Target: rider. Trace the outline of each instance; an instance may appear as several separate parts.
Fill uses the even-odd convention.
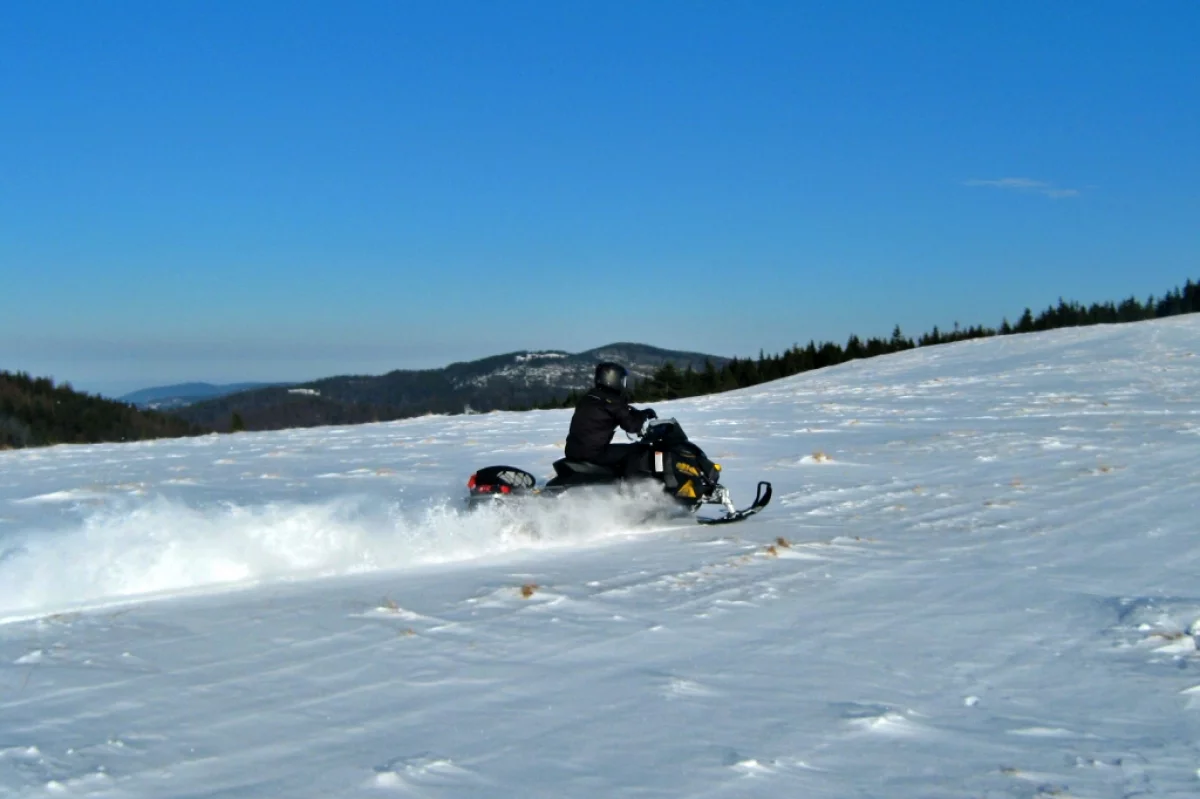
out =
[[[648,420],[657,418],[656,412],[649,408],[638,410],[626,402],[628,372],[622,365],[611,362],[602,362],[596,367],[593,388],[577,404],[566,441],[565,454],[567,458],[612,467],[622,472],[626,459],[632,452],[633,444],[611,444],[611,439],[618,426],[630,433],[640,432]]]

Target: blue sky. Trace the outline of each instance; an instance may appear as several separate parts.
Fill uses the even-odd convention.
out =
[[[622,339],[733,356],[781,350],[794,343],[962,324],[994,324],[1065,297],[1088,302],[1161,292],[1200,274],[1200,9],[1196,2],[634,2],[115,2],[8,3],[0,43],[0,369],[23,369],[106,394],[177,381],[292,380],[430,366],[524,348],[580,350]]]

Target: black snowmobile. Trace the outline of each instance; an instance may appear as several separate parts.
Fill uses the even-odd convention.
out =
[[[554,462],[555,476],[539,489],[534,475],[520,468],[500,465],[479,469],[468,480],[468,507],[475,508],[488,503],[520,500],[529,497],[556,497],[574,488],[588,486],[620,485],[636,481],[657,481],[683,512],[695,513],[704,505],[720,505],[725,513],[716,517],[696,516],[700,524],[719,524],[740,521],[759,512],[769,503],[772,493],[771,483],[763,481],[758,483],[756,498],[750,506],[739,510],[734,504],[727,489],[720,484],[721,467],[707,458],[701,449],[689,440],[682,428],[674,418],[650,420],[644,428],[632,454],[627,460],[623,472],[605,466],[563,458]]]

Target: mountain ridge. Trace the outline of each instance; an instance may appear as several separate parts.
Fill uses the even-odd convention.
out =
[[[483,412],[526,407],[561,400],[572,391],[590,388],[595,365],[604,360],[616,360],[627,367],[634,383],[651,377],[664,364],[671,363],[681,370],[702,370],[708,361],[718,368],[731,360],[721,356],[662,348],[631,342],[616,342],[576,353],[559,350],[519,350],[470,361],[454,362],[440,368],[390,371],[381,375],[337,375],[300,383],[267,386],[216,397],[171,410],[194,424],[217,430],[233,429],[235,414],[247,430],[258,430],[382,421],[431,413]]]
[[[243,382],[227,384],[217,384],[205,382],[186,382],[182,383],[145,388],[124,394],[116,398],[119,401],[135,405],[143,409],[164,410],[179,407],[201,401],[244,391],[278,385],[291,385],[291,383],[271,382]]]

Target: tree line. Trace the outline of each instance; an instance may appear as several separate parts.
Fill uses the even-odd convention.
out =
[[[943,331],[936,327],[914,340],[904,335],[897,325],[889,338],[850,336],[845,344],[812,341],[769,356],[761,351],[757,358],[734,358],[718,367],[709,360],[702,369],[680,369],[669,362],[635,384],[632,394],[634,402],[652,402],[721,392],[746,387],[853,360],[963,340],[1097,324],[1132,322],[1200,312],[1200,286],[1189,279],[1182,289],[1177,288],[1158,298],[1151,296],[1144,301],[1131,297],[1120,302],[1095,303],[1089,306],[1063,300],[1035,315],[1027,307],[1014,325],[1006,318],[997,329],[978,326]],[[68,443],[116,442],[211,433],[217,425],[193,423],[168,413],[138,409],[129,404],[74,391],[68,382],[57,386],[50,378],[0,371],[0,449]],[[336,414],[317,423],[351,423],[381,419],[379,408],[367,403],[346,417]],[[583,393],[574,390],[564,398],[532,405],[510,404],[509,410],[574,407]],[[421,408],[397,410],[389,419],[445,411],[445,399],[431,395]],[[250,427],[250,409],[240,407],[223,429]]]
[[[897,325],[888,339],[872,337],[865,340],[852,334],[845,344],[809,341],[805,346],[796,345],[781,353],[768,355],[760,351],[758,358],[734,358],[719,368],[709,361],[702,370],[680,369],[669,363],[659,368],[651,377],[638,381],[632,391],[632,402],[651,402],[709,394],[746,387],[845,362],[922,347],[1001,335],[1035,332],[1068,327],[1132,322],[1200,312],[1200,285],[1189,279],[1183,288],[1174,288],[1159,299],[1152,295],[1143,302],[1132,296],[1120,302],[1095,303],[1089,306],[1061,299],[1035,316],[1028,307],[1013,325],[1006,317],[998,328],[975,326],[944,331],[936,327],[914,340],[904,335]],[[571,391],[567,397],[535,406],[543,409],[573,407],[586,391]]]
[[[153,411],[141,411],[128,404],[74,391],[69,383],[57,385],[48,377],[33,378],[28,373],[0,371],[0,449],[70,443],[114,442],[200,434],[202,429],[176,417]]]

